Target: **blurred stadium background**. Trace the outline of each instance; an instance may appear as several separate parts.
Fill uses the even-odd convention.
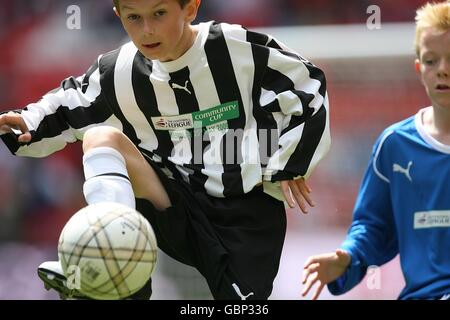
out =
[[[418,108],[429,105],[413,67],[414,53],[412,42],[414,31],[413,21],[416,8],[426,2],[418,0],[348,0],[344,1],[330,0],[301,1],[297,0],[204,0],[197,21],[213,20],[240,23],[249,28],[263,28],[312,61],[326,71],[331,110],[332,148],[326,159],[317,168],[310,181],[317,206],[304,216],[297,210],[288,210],[288,232],[279,272],[271,299],[300,299],[302,266],[307,256],[335,249],[342,240],[351,221],[352,207],[375,139],[386,126],[415,113]],[[66,76],[83,74],[98,54],[117,48],[127,37],[111,10],[111,0],[0,0],[0,110],[20,108],[38,99],[46,92],[56,87]],[[58,299],[55,293],[45,291],[36,274],[36,268],[42,261],[57,259],[56,247],[59,234],[64,224],[72,214],[84,205],[82,190],[81,146],[75,144],[46,159],[33,159],[13,157],[4,145],[0,143],[0,299]],[[211,299],[205,283],[196,271],[175,262],[161,253],[154,277],[154,299]],[[324,292],[321,299],[395,299],[404,285],[397,258],[381,269],[381,287],[371,290],[365,280],[350,293],[337,297]],[[78,5],[81,10],[81,30],[69,30],[66,26],[68,5]],[[369,30],[366,26],[368,5],[378,5],[381,10],[381,29]]]

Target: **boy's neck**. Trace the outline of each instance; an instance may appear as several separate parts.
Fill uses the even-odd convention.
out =
[[[422,121],[425,129],[433,138],[442,143],[446,145],[450,145],[450,110],[432,106],[434,107],[429,108],[424,112]]]
[[[195,42],[196,39],[199,31],[198,25],[190,25],[189,27],[191,31],[191,37],[187,50],[188,50],[192,47]]]
[[[179,59],[182,56],[190,49],[191,49],[194,44],[195,41],[198,34],[198,30],[197,26],[192,25],[188,25],[186,31],[188,33],[186,38],[185,39],[185,43],[183,46],[184,49],[182,50],[180,55],[172,61]]]

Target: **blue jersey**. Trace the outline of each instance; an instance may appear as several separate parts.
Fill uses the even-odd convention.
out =
[[[415,115],[386,129],[376,142],[369,164],[360,188],[353,215],[353,221],[342,247],[352,255],[351,265],[341,277],[329,284],[328,288],[332,294],[342,294],[357,285],[365,275],[368,266],[384,264],[400,254],[401,266],[406,284],[398,299],[417,299],[438,298],[450,293],[450,147],[439,142],[426,132],[421,119],[426,109],[422,109]]]

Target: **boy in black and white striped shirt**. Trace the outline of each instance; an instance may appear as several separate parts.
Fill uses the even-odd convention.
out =
[[[249,31],[237,25],[210,22],[193,25],[200,0],[115,0],[115,9],[132,41],[112,52],[100,56],[84,76],[64,80],[60,88],[45,95],[39,102],[28,105],[25,109],[0,115],[0,127],[6,133],[0,137],[15,155],[43,157],[61,149],[68,143],[83,140],[85,183],[83,189],[88,204],[104,201],[116,201],[138,209],[151,223],[156,233],[159,247],[175,259],[195,267],[205,276],[215,299],[238,299],[246,296],[253,299],[265,299],[270,295],[278,267],[286,229],[283,199],[292,207],[297,203],[305,213],[307,201],[312,206],[308,188],[304,181],[330,148],[328,101],[325,78],[322,71],[269,36]]]

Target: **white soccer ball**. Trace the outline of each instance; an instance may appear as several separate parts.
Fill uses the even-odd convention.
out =
[[[58,253],[69,289],[76,289],[83,294],[94,299],[120,299],[128,297],[142,288],[150,277],[156,264],[157,248],[156,239],[152,228],[147,220],[137,211],[124,205],[111,202],[103,202],[84,207],[72,216],[63,229],[60,236],[58,246]]]

